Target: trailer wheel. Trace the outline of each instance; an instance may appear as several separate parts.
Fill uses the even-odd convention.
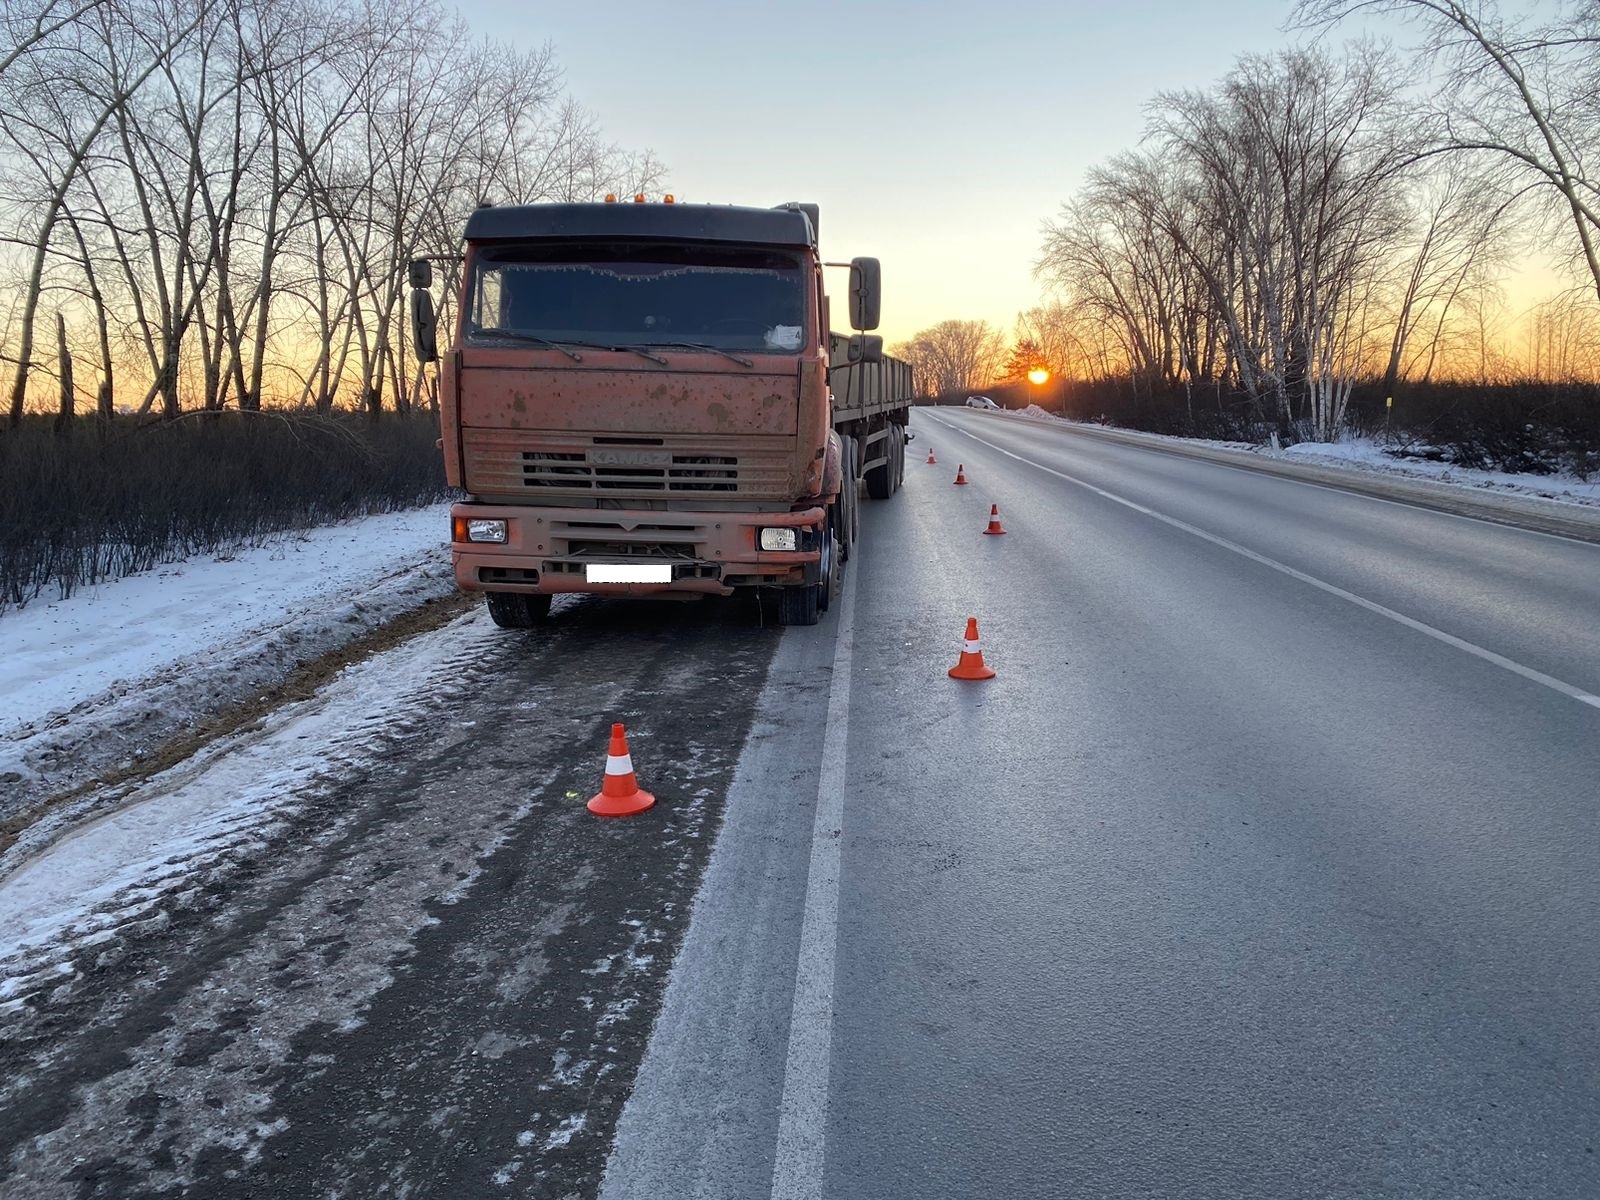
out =
[[[906,456],[906,443],[904,426],[896,424],[891,424],[892,458],[894,469],[893,490],[897,492],[904,483]]]
[[[880,445],[886,460],[879,465],[868,468],[864,474],[867,492],[872,500],[885,500],[892,494],[895,486],[894,469],[894,452],[891,427],[890,431]]]
[[[553,596],[548,594],[492,592],[485,593],[488,610],[494,624],[500,628],[523,629],[536,627],[547,622]]]
[[[859,500],[859,484],[856,466],[858,452],[856,440],[852,437],[842,437],[843,452],[841,492],[836,511],[840,561],[849,561],[859,532],[858,504]]]

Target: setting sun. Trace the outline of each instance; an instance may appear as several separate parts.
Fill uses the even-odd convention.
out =
[[[1050,372],[1043,368],[1034,368],[1028,372],[1028,378],[1031,383],[1038,385],[1047,382],[1050,378]]]

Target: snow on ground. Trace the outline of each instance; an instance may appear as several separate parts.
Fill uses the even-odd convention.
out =
[[[448,553],[447,504],[283,535],[267,543],[213,559],[195,558],[82,590],[67,599],[0,613],[0,822],[19,820],[36,804],[113,766],[131,762],[221,708],[250,698],[287,678],[294,669],[425,602],[454,592]]]
[[[1301,443],[1277,451],[1250,443],[1180,437],[1111,427],[1121,436],[1145,440],[1250,452],[1268,458],[1427,480],[1432,482],[1464,488],[1530,496],[1578,505],[1600,506],[1600,480],[1583,481],[1569,475],[1540,476],[1471,469],[1421,458],[1395,457],[1371,438],[1343,440],[1337,443]],[[1063,424],[1084,425],[1031,404],[1022,410],[1012,410],[1011,416]]]
[[[174,901],[226,873],[231,864],[260,850],[282,824],[318,792],[322,780],[382,751],[384,740],[415,735],[406,725],[428,703],[463,688],[461,665],[495,645],[495,632],[480,612],[458,619],[445,636],[415,639],[346,669],[311,698],[277,708],[258,725],[218,740],[192,758],[142,783],[113,811],[62,836],[41,853],[13,863],[0,885],[0,1009],[71,967],[64,965],[74,948],[92,947],[117,937],[125,928],[162,920]]]
[[[1600,505],[1600,479],[1583,482],[1569,475],[1541,476],[1464,468],[1423,458],[1397,457],[1371,439],[1354,439],[1335,443],[1299,443],[1280,452],[1282,458],[1331,466],[1348,466],[1360,469],[1423,478],[1437,482],[1530,495],[1587,505]]]

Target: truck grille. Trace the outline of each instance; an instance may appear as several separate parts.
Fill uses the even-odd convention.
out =
[[[463,432],[467,490],[482,496],[586,496],[614,498],[718,497],[728,499],[790,497],[794,438],[784,435],[717,436],[713,435],[667,435],[626,439],[608,435],[559,434],[467,428]]]
[[[663,561],[680,560],[694,560],[694,545],[644,541],[593,541],[570,539],[567,545],[567,553],[572,556],[588,558],[598,561],[626,560],[630,561],[647,560]]]
[[[637,463],[605,465],[590,462],[586,454],[542,451],[524,451],[521,456],[524,487],[545,488],[646,491],[685,493],[737,492],[739,476],[739,460],[735,456],[672,454],[660,465]]]

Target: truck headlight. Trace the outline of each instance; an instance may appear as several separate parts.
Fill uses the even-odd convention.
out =
[[[795,551],[798,546],[797,531],[793,528],[762,528],[759,533],[759,547],[765,551]]]
[[[466,523],[468,542],[504,543],[507,539],[507,522],[501,519],[469,519]]]

